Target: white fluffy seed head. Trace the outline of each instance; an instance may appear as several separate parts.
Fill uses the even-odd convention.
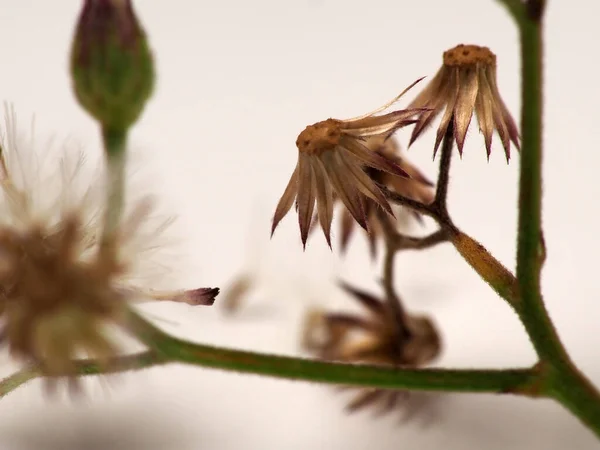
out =
[[[140,200],[128,198],[129,202],[116,233],[114,252],[103,252],[99,244],[101,234],[106,192],[100,164],[89,164],[81,146],[74,141],[37,140],[33,128],[24,132],[19,129],[13,107],[5,106],[5,125],[0,127],[0,143],[2,154],[0,162],[0,326],[4,331],[0,337],[17,356],[39,362],[50,371],[60,371],[73,358],[83,353],[93,357],[106,357],[116,349],[105,329],[107,325],[119,322],[124,303],[141,299],[151,286],[139,283],[159,277],[164,266],[160,253],[162,236],[171,221],[153,215],[153,202],[147,197]]]

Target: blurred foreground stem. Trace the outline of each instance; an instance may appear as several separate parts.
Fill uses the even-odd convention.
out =
[[[75,373],[65,373],[65,376],[90,375],[136,370],[167,363],[180,363],[216,369],[271,376],[279,378],[343,385],[360,386],[407,390],[536,395],[537,374],[536,369],[475,370],[429,369],[398,369],[364,365],[353,365],[255,353],[221,348],[193,343],[170,336],[132,311],[130,315],[130,328],[152,349],[146,352],[102,362],[87,360],[78,361],[75,365]],[[42,375],[34,367],[17,373],[0,382],[0,398],[26,382]]]
[[[123,212],[125,197],[125,181],[127,133],[125,130],[103,127],[102,134],[106,164],[107,197],[102,240],[102,245],[108,245],[112,240],[114,233],[118,227]]]

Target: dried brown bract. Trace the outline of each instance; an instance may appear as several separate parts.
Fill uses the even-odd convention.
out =
[[[405,157],[401,155],[400,147],[396,139],[392,137],[386,139],[382,137],[375,137],[367,140],[365,144],[369,149],[393,161],[407,173],[409,174],[410,178],[396,176],[386,172],[366,168],[367,174],[378,184],[383,185],[392,191],[425,204],[433,202],[435,192],[433,188],[434,184],[415,166],[408,161]],[[383,235],[383,226],[381,221],[388,220],[390,228],[396,228],[397,224],[396,218],[379,213],[379,207],[368,199],[365,203],[365,211],[369,230],[368,237],[372,256],[375,257],[377,251],[376,240]],[[341,244],[342,252],[346,249],[356,224],[346,209],[343,214],[341,222]],[[416,218],[420,220],[421,216],[417,213],[413,212]]]
[[[365,292],[343,284],[344,289],[362,306],[366,313],[362,315],[345,313],[327,313],[320,311],[312,311],[308,316],[304,331],[303,346],[309,351],[322,359],[353,363],[365,363],[377,365],[397,367],[419,367],[430,363],[439,355],[441,348],[441,340],[430,318],[423,316],[407,316],[399,319],[387,303]],[[399,391],[375,389],[362,390],[348,405],[348,409],[353,411],[374,403],[383,402],[387,411],[408,393]]]
[[[376,110],[363,116],[347,120],[328,119],[309,126],[300,134],[296,142],[299,154],[297,165],[275,211],[272,229],[273,233],[283,217],[288,213],[295,201],[299,217],[299,223],[302,241],[305,246],[313,217],[313,213],[316,203],[319,220],[329,246],[335,196],[340,199],[356,222],[368,231],[366,208],[367,199],[371,201],[393,217],[390,204],[376,184],[364,170],[368,167],[400,177],[409,177],[408,173],[394,161],[368,148],[365,144],[366,139],[378,136],[385,138],[390,136],[398,129],[415,122],[415,118],[423,109],[400,110],[381,115],[376,114],[386,109],[406,92],[406,90],[391,102]]]
[[[460,154],[462,151],[466,135],[473,113],[476,113],[480,129],[483,134],[488,158],[491,152],[493,130],[497,130],[503,145],[507,160],[510,158],[510,141],[518,148],[520,147],[517,126],[500,95],[497,84],[496,67],[496,56],[486,47],[462,44],[443,53],[443,66],[433,79],[409,106],[415,108],[424,107],[432,109],[422,115],[414,129],[410,141],[411,145],[431,123],[434,118],[446,108],[438,129],[434,150],[435,155],[450,122],[453,117],[455,138]]]

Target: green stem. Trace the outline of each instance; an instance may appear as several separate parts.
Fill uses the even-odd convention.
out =
[[[126,372],[125,371],[139,370],[166,363],[167,361],[159,354],[153,351],[147,351],[136,354],[116,357],[108,361],[88,360],[75,361],[73,370],[61,376],[86,375],[95,375]],[[0,398],[2,398],[19,387],[36,378],[45,376],[35,367],[26,368],[7,377],[0,381]]]
[[[136,314],[131,312],[130,327],[140,339],[170,361],[217,369],[270,376],[280,378],[334,384],[408,390],[458,392],[483,393],[508,393],[526,395],[534,395],[538,376],[536,370],[524,369],[487,370],[415,369],[401,369],[362,365],[354,365],[262,354],[244,351],[232,350],[188,342],[168,335]]]
[[[111,240],[119,224],[123,210],[125,197],[125,178],[127,131],[118,129],[102,128],[102,135],[106,158],[107,168],[107,196],[102,243],[103,245],[107,245]]]
[[[517,263],[517,279],[519,283],[524,320],[539,356],[543,359],[554,360],[563,360],[566,356],[562,346],[554,345],[559,339],[545,309],[541,296],[539,254],[541,238],[542,178],[542,117],[543,113],[542,94],[542,23],[524,19],[520,22],[521,42],[522,86],[522,115],[521,119],[522,145],[519,190],[519,213]]]
[[[571,364],[557,370],[548,387],[548,394],[558,401],[590,429],[600,439],[600,397],[598,391],[584,375],[574,366]]]
[[[440,225],[451,230],[453,226],[448,213],[447,204],[448,191],[450,178],[450,170],[452,158],[454,139],[454,115],[450,120],[443,138],[438,177],[436,185],[436,193],[433,205],[437,210],[438,220]]]
[[[5,378],[0,381],[0,399],[5,397],[6,395],[20,387],[26,383],[40,376],[40,373],[34,368],[28,368],[15,373]]]
[[[520,306],[520,317],[541,360],[539,366],[545,373],[545,391],[559,401],[600,437],[600,393],[574,365],[561,342],[543,301],[540,284],[540,275],[543,252],[543,245],[541,221],[542,216],[543,96],[543,17],[545,0],[528,0],[524,2],[513,0],[500,0],[510,11],[518,25],[521,45],[522,83],[522,108],[521,121],[522,143],[519,189],[519,217],[518,221],[517,278],[519,284]]]

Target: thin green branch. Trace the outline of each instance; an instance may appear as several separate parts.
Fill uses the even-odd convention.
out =
[[[63,376],[107,374],[142,369],[174,362],[216,369],[271,376],[280,378],[342,385],[375,387],[391,389],[450,392],[489,393],[534,396],[539,395],[536,388],[538,375],[535,369],[474,370],[450,369],[399,369],[316,361],[306,359],[268,355],[220,348],[187,342],[167,335],[142,319],[138,318],[135,325],[155,346],[156,350],[116,358],[108,362],[101,363],[96,360],[82,360],[75,363],[74,370]],[[29,368],[16,373],[0,381],[0,398],[31,380],[43,376],[36,368]]]
[[[94,359],[74,361],[72,370],[60,375],[66,377],[118,373],[135,370],[139,370],[164,364],[168,361],[158,353],[153,351],[146,351],[135,354],[116,357],[106,361],[92,360]],[[37,367],[27,367],[7,377],[0,381],[0,399],[24,384],[36,378],[45,376]]]
[[[343,385],[360,386],[407,390],[480,393],[505,393],[521,395],[537,395],[537,372],[532,369],[482,370],[423,369],[400,369],[317,361],[300,358],[277,356],[221,348],[188,342],[168,335],[132,311],[130,318],[130,326],[139,338],[170,361],[217,369],[269,376],[280,378]]]
[[[450,237],[448,231],[442,228],[423,237],[413,237],[400,234],[395,235],[393,244],[396,250],[421,250],[430,248],[437,245],[448,241]]]
[[[600,437],[600,393],[574,365],[563,346],[547,311],[541,294],[540,273],[545,253],[541,221],[542,215],[543,101],[543,19],[546,0],[528,0],[524,2],[513,0],[499,0],[512,14],[519,28],[521,47],[522,81],[521,92],[522,98],[521,123],[522,143],[519,188],[519,204],[517,260],[517,278],[519,285],[520,307],[520,317],[540,358],[538,365],[547,393],[559,401]]]
[[[438,215],[438,221],[446,228],[452,228],[452,222],[449,215],[447,207],[447,201],[450,176],[450,169],[452,160],[452,156],[454,144],[454,115],[450,120],[443,138],[438,177],[436,185],[436,192],[433,206],[437,209]]]
[[[32,367],[32,368],[23,369],[5,378],[0,381],[0,399],[4,398],[6,395],[20,387],[26,383],[40,376],[40,374],[37,369]]]
[[[505,300],[519,313],[519,294],[518,283],[515,275],[498,260],[482,245],[477,241],[457,228],[453,223],[449,215],[445,210],[441,210],[439,205],[444,203],[435,202],[428,205],[407,198],[387,189],[383,189],[386,196],[392,202],[412,208],[433,218],[440,225],[440,230],[423,238],[413,238],[401,236],[396,237],[396,244],[399,248],[414,249],[426,248],[448,240],[452,242],[463,258],[494,290],[499,296]]]
[[[527,18],[520,22],[522,78],[522,110],[521,121],[522,145],[519,190],[519,209],[517,263],[517,278],[519,283],[523,314],[522,318],[537,352],[541,359],[553,361],[553,364],[562,361],[568,362],[568,358],[545,308],[540,289],[540,259],[542,240],[541,222],[542,212],[542,124],[543,112],[542,25],[541,21],[534,21]]]
[[[406,324],[406,313],[404,307],[400,298],[397,294],[394,285],[394,274],[396,252],[400,249],[396,245],[395,239],[399,236],[388,221],[383,218],[382,222],[385,241],[385,253],[383,267],[382,283],[385,293],[385,299],[389,308],[392,312],[394,317],[395,332],[397,337],[396,341],[398,346],[405,341],[408,334],[408,330]]]
[[[496,0],[505,6],[510,14],[513,18],[519,25],[523,23],[525,19],[525,6],[522,0]]]
[[[389,189],[383,184],[378,184],[379,189],[380,189],[387,199],[396,204],[407,207],[417,212],[432,218],[437,221],[439,216],[438,212],[433,204],[425,204],[421,202],[397,193]]]

